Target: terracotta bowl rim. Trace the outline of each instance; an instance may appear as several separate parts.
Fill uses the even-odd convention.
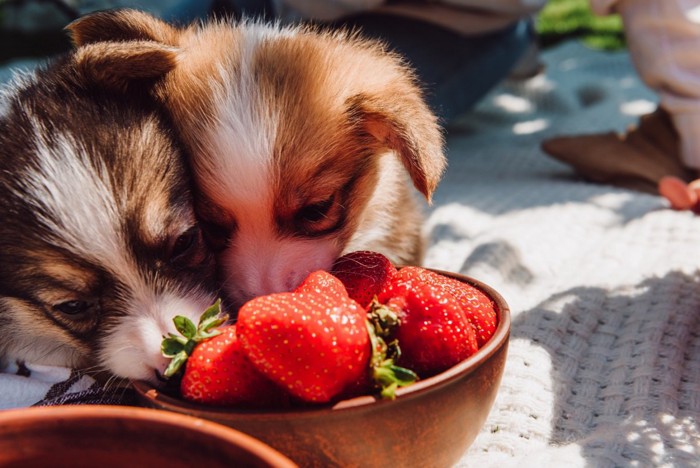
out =
[[[78,423],[82,421],[121,420],[137,421],[141,423],[153,423],[178,429],[184,431],[195,431],[209,439],[240,447],[272,466],[290,468],[298,466],[277,450],[261,441],[249,435],[230,427],[215,422],[189,415],[156,409],[131,406],[89,404],[85,405],[76,405],[18,408],[0,411],[0,428],[11,429],[14,424],[20,424],[24,427],[42,425],[48,420],[54,421],[58,419],[74,421]]]
[[[314,417],[320,414],[342,412],[361,409],[370,406],[394,404],[398,401],[406,401],[424,393],[429,393],[443,387],[453,381],[471,374],[499,350],[507,344],[510,336],[511,320],[510,308],[502,295],[486,283],[466,275],[435,269],[431,270],[466,282],[484,292],[497,305],[498,325],[491,339],[473,355],[447,370],[406,387],[397,389],[395,400],[379,400],[372,396],[366,395],[340,401],[331,406],[283,409],[247,409],[211,406],[188,402],[159,392],[151,383],[140,381],[132,381],[131,384],[139,396],[162,408],[178,411],[189,411],[197,414],[224,417],[230,416],[242,419],[273,417]]]

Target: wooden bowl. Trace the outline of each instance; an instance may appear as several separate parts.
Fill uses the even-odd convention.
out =
[[[291,468],[297,466],[278,452],[256,439],[227,427],[186,415],[144,408],[94,405],[27,408],[0,412],[0,467],[86,467],[115,468],[128,466],[182,468],[195,466],[218,467],[282,467]]]
[[[479,288],[495,302],[498,315],[498,326],[492,338],[473,356],[442,373],[398,390],[396,400],[378,400],[368,395],[343,401],[334,405],[310,409],[269,411],[217,408],[194,404],[167,395],[145,382],[133,382],[142,405],[205,418],[235,428],[267,443],[302,466],[366,466],[450,466],[457,462],[473,442],[488,416],[499,387],[506,359],[511,322],[508,304],[494,289],[474,279],[461,275],[437,271]]]

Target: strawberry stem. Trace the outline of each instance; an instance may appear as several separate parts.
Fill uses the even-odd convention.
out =
[[[368,307],[368,318],[372,324],[377,335],[382,338],[388,338],[394,334],[400,323],[399,315],[390,307],[379,302],[376,295]]]
[[[370,305],[366,323],[372,348],[372,354],[370,360],[370,365],[373,381],[382,399],[394,399],[396,389],[414,383],[418,378],[417,374],[409,369],[398,366],[393,363],[400,357],[400,348],[397,340],[387,341],[393,334],[399,323],[398,315],[388,307],[379,303],[375,298]]]
[[[206,309],[196,325],[188,318],[183,316],[177,316],[172,319],[177,330],[181,335],[170,333],[166,336],[164,336],[161,345],[161,351],[164,356],[172,359],[163,374],[166,377],[171,377],[179,372],[183,365],[192,353],[197,344],[221,333],[216,328],[225,323],[228,319],[228,315],[222,313],[221,305],[221,301],[219,298],[214,304]]]

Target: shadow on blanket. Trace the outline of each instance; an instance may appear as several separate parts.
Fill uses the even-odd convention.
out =
[[[700,272],[690,275],[680,272],[672,272],[663,277],[649,279],[634,287],[610,291],[592,287],[573,288],[553,296],[532,309],[521,313],[513,322],[512,339],[526,339],[545,349],[551,355],[553,390],[555,396],[550,446],[576,441],[583,447],[582,457],[592,460],[603,460],[610,444],[622,447],[622,462],[653,463],[663,439],[666,458],[682,463],[697,463],[692,447],[695,442],[688,440],[688,434],[697,431],[697,408],[691,407],[700,386],[700,373],[691,360],[700,350],[700,290],[696,287],[700,280]]]

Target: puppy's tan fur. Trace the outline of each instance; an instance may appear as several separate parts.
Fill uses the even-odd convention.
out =
[[[112,64],[128,53],[149,54],[156,50],[177,63],[156,86],[156,94],[167,106],[190,154],[198,187],[198,214],[220,238],[226,287],[235,299],[292,288],[311,270],[330,267],[333,259],[345,252],[362,249],[381,251],[397,264],[419,264],[424,247],[421,239],[422,209],[410,188],[411,183],[429,202],[445,167],[442,136],[436,119],[426,105],[412,71],[384,46],[351,33],[323,31],[308,27],[282,27],[251,22],[215,22],[178,29],[141,12],[124,10],[94,14],[80,19],[69,27],[76,45],[105,47],[105,64]],[[115,82],[116,87],[134,85]]]

